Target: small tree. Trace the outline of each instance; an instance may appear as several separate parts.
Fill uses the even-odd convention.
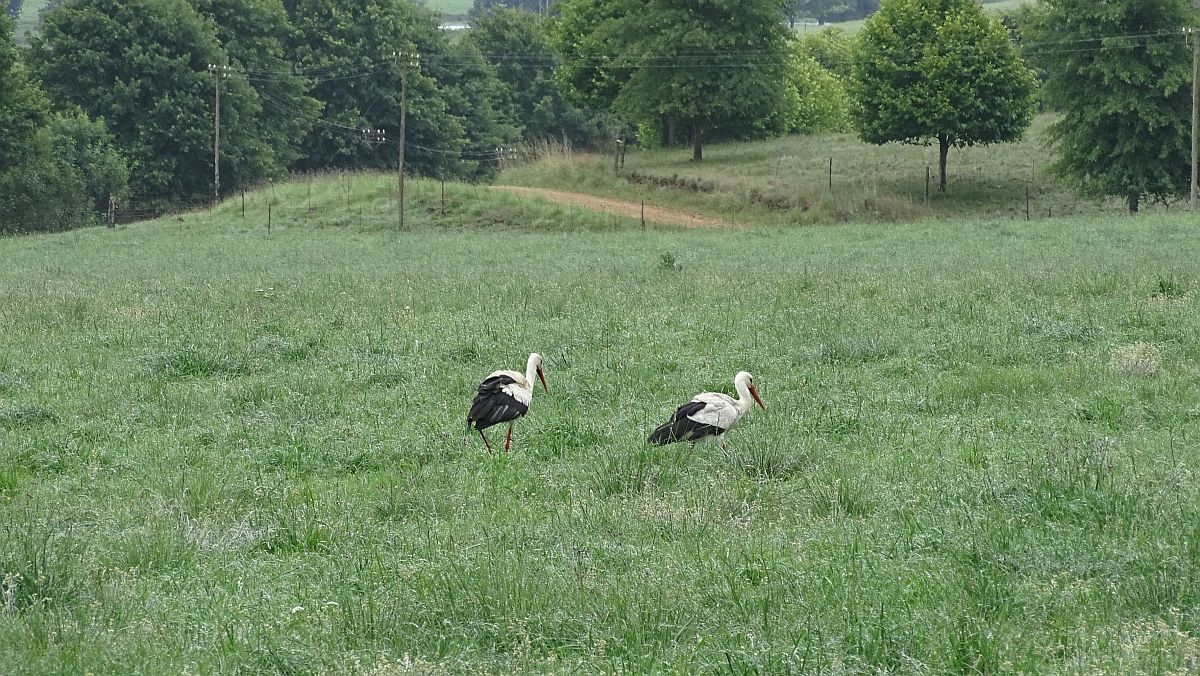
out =
[[[925,145],[936,139],[939,146],[939,191],[947,190],[946,165],[949,148],[1019,140],[1032,119],[1035,78],[1020,60],[1000,21],[984,14],[977,0],[885,0],[879,11],[864,26],[853,65],[856,126],[863,141],[880,144],[892,141]]]
[[[1084,46],[1076,49],[1041,49],[1037,59],[1048,75],[1045,91],[1048,103],[1064,114],[1050,129],[1058,156],[1053,168],[1060,175],[1074,181],[1084,194],[1095,196],[1111,195],[1126,198],[1129,212],[1136,213],[1145,194],[1160,200],[1187,193],[1189,177],[1189,139],[1191,60],[1190,50],[1178,33],[1180,27],[1195,22],[1188,0],[1043,0],[1028,31],[1034,41]]]
[[[748,137],[779,130],[777,113],[786,97],[787,38],[781,20],[781,0],[705,0],[699,10],[696,3],[680,0],[567,0],[561,5],[562,17],[556,39],[567,61],[560,77],[576,87],[582,98],[607,107],[626,118],[645,124],[663,123],[671,131],[679,120],[691,131],[694,160],[702,160],[702,142],[709,135]]]

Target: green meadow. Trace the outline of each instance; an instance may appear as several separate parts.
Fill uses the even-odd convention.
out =
[[[113,228],[0,239],[0,657],[4,673],[411,673],[614,672],[1189,673],[1200,663],[1200,272],[1196,218],[1179,214],[1026,220],[944,217],[916,222],[687,230],[650,226],[453,185],[413,182],[407,232],[397,232],[391,176],[330,176],[280,185],[212,209]],[[542,352],[549,386],[516,428],[512,453],[489,456],[477,437],[465,439],[464,418],[478,382],[494,368],[522,368],[529,351]],[[750,369],[768,410],[753,410],[727,438],[728,446],[646,446],[645,434],[697,391],[732,391],[732,376]]]
[[[692,162],[692,148],[628,150],[622,171],[613,171],[614,157],[542,148],[536,160],[509,167],[499,177],[501,183],[577,191],[632,201],[668,206],[722,218],[731,223],[787,227],[836,223],[989,220],[1016,220],[1068,216],[1120,216],[1128,211],[1124,199],[1086,199],[1052,175],[1049,128],[1055,116],[1038,115],[1020,142],[951,149],[948,160],[947,193],[938,193],[938,151],[936,146],[863,143],[853,134],[797,135],[752,142],[706,144],[703,163]],[[1161,203],[1146,201],[1144,212],[1163,213],[1186,210],[1186,202]]]

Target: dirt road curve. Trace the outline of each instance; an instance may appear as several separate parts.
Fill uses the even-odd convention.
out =
[[[636,219],[641,217],[641,204],[580,193],[518,186],[498,185],[491,188],[524,196],[540,197],[552,202],[579,206],[591,210],[616,214]],[[689,227],[739,227],[738,224],[680,211],[649,205],[645,205],[645,217],[647,221]]]

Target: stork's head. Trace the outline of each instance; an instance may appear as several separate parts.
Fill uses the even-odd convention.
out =
[[[754,386],[752,373],[741,371],[735,377],[735,388],[740,389],[745,388],[761,409],[765,411],[765,406],[759,396]]]
[[[541,355],[535,352],[530,354],[529,361],[529,365],[533,367],[536,371],[536,373],[543,386],[544,391],[548,392],[548,388],[542,367],[542,359]]]

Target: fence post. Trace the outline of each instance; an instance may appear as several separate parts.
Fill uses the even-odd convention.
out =
[[[1030,205],[1030,196],[1029,187],[1027,184],[1025,187],[1025,213],[1027,221],[1031,220]]]
[[[245,192],[244,187],[241,191],[241,216],[245,219]]]
[[[270,201],[268,204],[268,215],[267,230],[268,236],[271,232],[272,216],[272,204]]]
[[[828,173],[828,186],[831,191],[833,187],[833,158],[831,157],[829,158]]]
[[[930,196],[930,189],[931,169],[927,164],[926,170],[925,185],[925,189],[924,198],[926,203],[928,203]]]

